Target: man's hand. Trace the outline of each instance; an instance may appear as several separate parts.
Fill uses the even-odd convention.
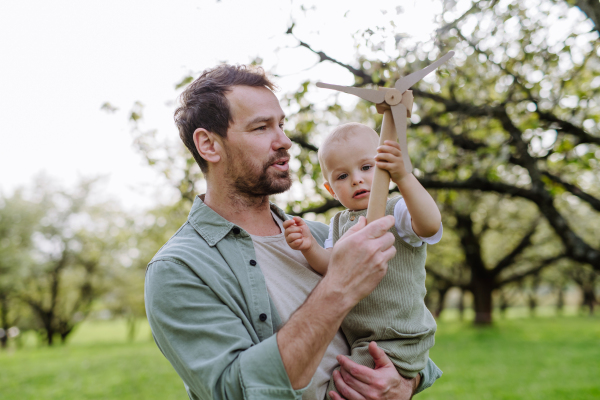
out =
[[[395,255],[394,240],[393,234],[387,231],[393,226],[395,221],[393,216],[386,216],[366,225],[366,218],[361,216],[358,223],[353,226],[343,237],[339,239],[333,249],[327,274],[324,283],[347,301],[348,310],[373,291],[387,272],[387,262]]]
[[[410,174],[406,170],[403,160],[399,143],[392,141],[386,140],[383,145],[377,148],[378,153],[375,158],[377,167],[388,171],[393,182],[397,184],[404,178]]]
[[[375,370],[356,363],[344,356],[337,357],[341,367],[340,372],[334,371],[333,377],[337,389],[343,397],[333,391],[328,393],[333,400],[378,400],[382,399],[397,400],[409,400],[420,383],[420,374],[410,380],[400,376],[393,364],[382,350],[378,348],[375,342],[370,342],[369,351],[375,362]]]
[[[283,221],[283,224],[286,241],[292,249],[303,251],[309,250],[314,243],[313,237],[308,226],[300,217],[294,217],[291,219]]]

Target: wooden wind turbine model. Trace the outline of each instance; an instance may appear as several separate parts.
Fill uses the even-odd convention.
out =
[[[399,141],[403,160],[407,172],[412,172],[412,165],[408,155],[406,131],[407,127],[407,119],[411,114],[413,102],[412,91],[408,89],[438,67],[453,57],[455,51],[451,51],[425,68],[397,80],[393,88],[378,87],[378,90],[334,85],[319,82],[315,86],[336,90],[355,95],[361,98],[376,103],[377,112],[383,115],[379,144],[383,145],[385,140]],[[367,223],[383,217],[385,213],[390,177],[388,172],[379,168],[375,169],[367,213]]]

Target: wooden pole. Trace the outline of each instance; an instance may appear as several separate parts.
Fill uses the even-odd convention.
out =
[[[390,175],[387,171],[379,168],[375,168],[368,206],[367,215],[367,223],[370,223],[384,216],[386,207],[389,190]],[[397,134],[391,109],[388,109],[383,112],[383,117],[379,145],[383,145],[385,140],[397,141]]]

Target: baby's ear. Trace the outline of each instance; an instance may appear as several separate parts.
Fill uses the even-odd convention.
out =
[[[328,182],[324,182],[324,186],[333,197],[337,200],[337,197],[333,190]]]

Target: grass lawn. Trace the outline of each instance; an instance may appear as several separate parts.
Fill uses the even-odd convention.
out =
[[[484,399],[542,399],[546,400],[561,399],[600,399],[600,318],[595,317],[547,318],[497,320],[493,327],[484,329],[475,327],[465,323],[443,321],[439,323],[435,346],[430,352],[430,356],[445,373],[435,385],[417,397],[422,400]]]
[[[497,320],[493,328],[477,329],[466,323],[444,320],[439,322],[435,346],[429,355],[444,372],[444,376],[430,389],[416,397],[421,400],[450,399],[545,399],[600,399],[600,317],[573,317]],[[33,346],[29,337],[24,348],[0,353],[0,400],[47,399],[187,399],[182,383],[150,338],[147,324],[143,325],[133,343],[126,342],[125,326],[121,321],[85,322],[74,334],[68,345],[51,348]]]

